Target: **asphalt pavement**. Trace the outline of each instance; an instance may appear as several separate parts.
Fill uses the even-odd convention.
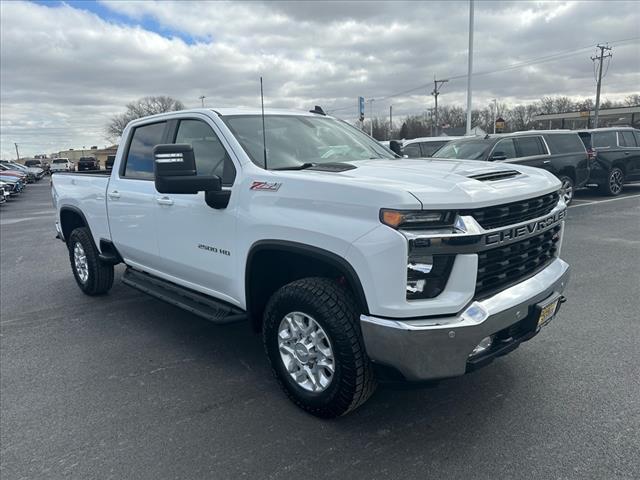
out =
[[[53,212],[47,179],[29,187],[22,197],[0,206],[0,457],[1,479],[154,479],[315,478],[354,479],[639,479],[640,471],[640,186],[627,187],[626,197],[611,200],[583,190],[569,211],[562,255],[574,268],[567,298],[558,315],[536,338],[478,372],[422,389],[380,389],[369,402],[348,417],[327,421],[307,415],[288,401],[272,379],[259,337],[245,323],[219,327],[120,284],[121,266],[114,287],[107,296],[91,298],[82,294],[73,280],[65,246],[54,238]]]

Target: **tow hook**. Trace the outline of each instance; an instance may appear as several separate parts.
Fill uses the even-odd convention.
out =
[[[566,302],[567,300],[567,298],[563,295],[562,295],[559,300],[559,301],[561,304]]]

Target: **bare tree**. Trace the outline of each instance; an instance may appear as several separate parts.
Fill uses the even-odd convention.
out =
[[[633,94],[626,96],[624,102],[626,106],[640,106],[640,94]]]
[[[109,140],[114,141],[120,136],[128,123],[133,120],[146,116],[173,111],[181,110],[185,108],[181,101],[166,96],[148,96],[126,105],[126,112],[113,116],[110,120],[106,128],[106,133]]]

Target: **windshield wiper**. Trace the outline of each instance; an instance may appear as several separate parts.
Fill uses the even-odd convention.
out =
[[[313,167],[317,165],[317,163],[315,163],[307,162],[300,165],[288,167],[286,167],[274,168],[270,170],[302,170],[307,169]]]

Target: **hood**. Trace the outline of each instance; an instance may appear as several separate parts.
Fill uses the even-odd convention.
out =
[[[518,165],[467,160],[447,159],[399,159],[395,160],[370,160],[349,162],[357,168],[337,173],[314,172],[314,174],[338,177],[359,184],[366,183],[375,185],[379,188],[407,191],[423,203],[423,208],[468,208],[470,204],[479,207],[520,200],[552,192],[560,189],[560,182],[553,174],[541,169]]]

